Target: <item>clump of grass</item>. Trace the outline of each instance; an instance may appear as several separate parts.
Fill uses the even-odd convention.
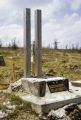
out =
[[[11,104],[19,105],[22,105],[23,102],[20,97],[13,95],[12,94],[10,98]]]
[[[27,111],[32,111],[32,109],[30,103],[23,101],[22,105],[18,106],[17,107],[18,110]]]
[[[1,104],[0,105],[0,110],[4,109],[8,109],[7,108],[5,105]]]
[[[25,110],[30,111],[32,110],[31,107],[30,103],[22,100],[19,96],[11,95],[13,94],[7,94],[6,92],[6,99],[9,99],[12,106],[13,105],[17,105],[16,109],[18,110],[22,110],[27,111]]]
[[[6,120],[11,120],[11,118],[15,119],[15,117],[16,119],[19,113],[20,112],[16,109],[6,117]]]
[[[5,93],[5,98],[10,100],[11,104],[17,105],[21,105],[23,103],[22,99],[18,96],[16,96],[13,94]]]

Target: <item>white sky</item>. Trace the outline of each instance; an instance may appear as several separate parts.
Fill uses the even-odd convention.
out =
[[[80,48],[81,46],[81,0],[0,0],[0,39],[3,43],[4,45],[9,43],[11,41],[16,38],[17,39],[17,43],[21,46],[23,46],[23,29],[24,31],[23,24],[24,21],[23,16],[23,12],[24,8],[31,8],[32,12],[32,40],[34,40],[34,10],[37,9],[41,9],[42,11],[42,42],[43,46],[48,46],[49,44],[53,47],[54,38],[55,40],[56,38],[59,43],[59,47],[63,47],[67,45],[71,47],[73,43],[76,47],[77,44]]]

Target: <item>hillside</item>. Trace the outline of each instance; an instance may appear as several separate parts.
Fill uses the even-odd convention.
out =
[[[67,78],[72,81],[72,80],[76,80],[81,79],[81,53],[77,51],[61,50],[45,49],[43,49],[42,64],[43,75],[44,74],[45,74],[51,71],[54,76],[63,76]],[[12,82],[12,80],[14,81],[22,77],[23,76],[24,66],[24,51],[23,49],[19,49],[15,50],[4,48],[6,49],[0,49],[0,55],[3,55],[6,65],[7,66],[1,67],[0,65],[0,83],[6,83],[4,84]]]
[[[43,52],[42,61],[42,65],[43,75],[51,73],[54,76],[63,76],[67,78],[71,81],[81,79],[81,55],[80,51],[62,50],[45,49],[44,47]],[[23,49],[11,50],[13,49],[3,48],[5,49],[0,49],[0,56],[1,54],[4,58],[6,65],[7,66],[1,67],[0,65],[0,89],[7,87],[8,84],[17,80],[22,77],[24,73],[23,74],[24,68],[24,51]],[[18,98],[14,96],[14,94],[11,95],[7,94],[0,93],[1,98],[0,101],[0,106],[1,110],[3,107],[3,110],[5,106],[3,106],[4,103],[18,104],[18,106],[12,115],[11,113],[9,117],[8,115],[8,118],[4,118],[4,120],[37,120],[39,119],[37,115],[36,114],[31,112],[31,108],[29,104],[28,103],[24,103]],[[9,102],[10,100],[10,103]]]

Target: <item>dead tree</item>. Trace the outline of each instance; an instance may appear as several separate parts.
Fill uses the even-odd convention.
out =
[[[58,45],[59,41],[58,43],[56,38],[54,41],[54,49],[58,49]]]
[[[0,39],[0,49],[2,47],[2,43]]]

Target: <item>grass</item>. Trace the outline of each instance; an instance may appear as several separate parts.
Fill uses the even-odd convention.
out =
[[[81,53],[77,51],[61,50],[45,49],[43,49],[42,64],[42,69],[44,74],[49,73],[47,72],[51,69],[53,69],[54,73],[55,73],[54,76],[63,76],[67,78],[72,81],[73,80],[81,79]],[[0,49],[0,55],[3,55],[4,59],[5,59],[6,65],[5,67],[1,67],[0,65],[0,82],[7,83],[5,82],[9,83],[13,81],[12,80],[14,81],[22,77],[23,76],[24,66],[24,51],[23,49],[19,49],[15,50],[4,48],[5,49]],[[13,68],[13,63],[16,66],[14,67]]]
[[[77,51],[71,52],[73,51],[66,51],[62,50],[64,51],[55,50],[57,51],[46,49],[43,51],[43,61],[44,59],[43,64],[43,71],[47,72],[49,69],[53,69],[56,73],[55,77],[56,76],[62,76],[66,77],[70,80],[73,81],[71,80],[81,79],[81,53],[80,53]]]
[[[48,71],[54,71],[54,76],[63,76],[67,78],[71,81],[81,79],[81,53],[78,51],[61,50],[43,49],[42,62],[42,69],[44,74],[48,73]],[[2,67],[0,65],[0,82],[4,84],[4,83],[8,83],[12,82],[13,79],[14,81],[22,77],[23,76],[24,66],[24,51],[23,49],[19,49],[15,50],[4,48],[5,49],[0,49],[0,55],[3,55],[4,58],[6,63],[6,66]],[[4,108],[5,106],[2,105],[2,101],[3,102],[6,100],[10,100],[11,103],[14,104],[18,105],[15,111],[7,118],[4,120],[17,120],[24,119],[28,120],[30,118],[32,120],[35,118],[35,120],[38,120],[38,117],[32,112],[31,114],[31,108],[30,103],[23,101],[18,97],[14,95],[6,94],[3,96],[2,97],[0,93],[0,96],[2,99],[0,103],[0,109]],[[13,68],[13,64],[15,64],[14,71]],[[15,74],[14,79],[11,78],[13,78],[13,74]]]
[[[13,111],[13,112],[8,115],[9,116],[3,119],[7,120],[11,120],[12,117],[13,119],[14,120],[18,117],[19,117],[21,113],[21,117],[23,115],[25,118],[26,114],[25,116],[26,112],[28,115],[28,113],[33,114],[34,114],[34,112],[32,113],[32,111],[30,103],[24,102],[26,101],[21,100],[21,98],[18,98],[20,97],[14,95],[14,94],[5,93],[1,93],[0,96],[1,94],[0,105],[0,110],[2,110],[9,109]],[[7,102],[11,102],[8,104],[13,106],[14,105],[15,105],[15,109],[11,108],[8,108],[7,103]],[[5,105],[2,104],[5,103]],[[36,114],[35,115],[36,117]]]

